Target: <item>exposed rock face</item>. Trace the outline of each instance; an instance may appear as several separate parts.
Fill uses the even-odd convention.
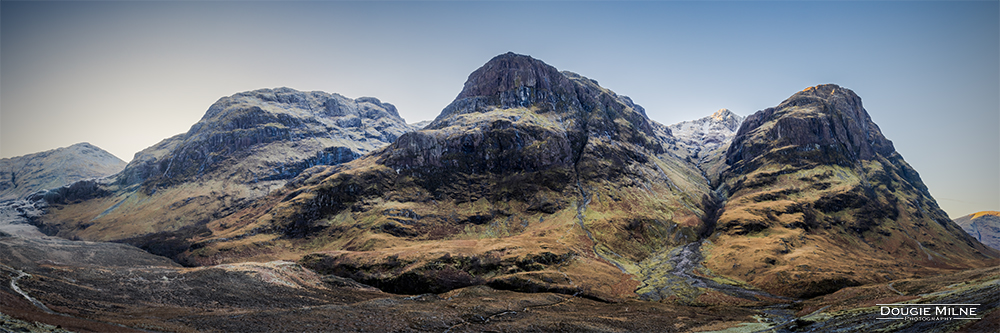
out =
[[[957,224],[970,235],[986,245],[994,249],[1000,250],[1000,212],[994,211],[984,211],[968,215],[953,220]]]
[[[690,159],[702,169],[713,183],[717,182],[717,177],[726,165],[725,154],[745,117],[737,115],[726,109],[720,109],[711,115],[697,120],[682,122],[668,126],[672,135],[675,139],[669,147],[671,151],[679,156]]]
[[[54,208],[44,218],[44,230],[56,231],[62,236],[99,240],[124,240],[156,253],[170,256],[186,249],[188,237],[205,232],[204,223],[227,215],[278,188],[305,169],[318,165],[334,165],[353,160],[373,150],[383,147],[411,129],[399,115],[394,106],[369,96],[353,100],[339,95],[320,92],[302,92],[286,88],[250,91],[222,98],[210,107],[203,118],[186,133],[169,138],[138,153],[123,171],[105,181],[75,184],[46,193],[45,198]]]
[[[937,205],[915,171],[900,156],[871,120],[859,97],[849,90],[835,85],[820,85],[797,93],[776,107],[757,112],[744,121],[727,152],[728,170],[721,175],[722,190],[728,197],[715,228],[712,269],[729,276],[740,276],[769,291],[790,296],[806,297],[827,293],[845,286],[884,281],[936,268],[961,268],[982,266],[1000,255],[962,232]],[[855,274],[862,271],[877,272],[873,274]]]
[[[582,76],[558,70],[531,57],[510,53],[498,56],[471,74],[460,95],[424,130],[407,133],[385,149],[339,167],[309,169],[259,207],[211,224],[215,238],[201,244],[185,259],[204,264],[239,259],[240,253],[251,254],[266,247],[242,240],[252,237],[295,244],[311,239],[326,239],[322,248],[331,251],[312,254],[302,260],[305,265],[322,272],[338,274],[391,291],[412,293],[437,292],[480,283],[503,289],[580,293],[598,298],[633,297],[637,283],[622,273],[639,274],[636,264],[655,252],[691,241],[707,228],[700,222],[710,190],[697,167],[667,153],[659,137],[670,131],[647,118],[642,107]],[[261,233],[277,233],[263,238]]]
[[[88,143],[79,143],[71,146],[17,157],[0,159],[0,201],[24,198],[35,192],[59,187],[79,180],[102,177],[114,174],[120,171],[125,167],[126,163],[113,155],[99,148]]]
[[[861,99],[853,91],[831,84],[826,84],[808,88],[793,95],[774,108],[769,108],[747,117],[733,141],[727,155],[727,162],[739,171],[756,168],[773,161],[777,154],[771,154],[771,148],[787,149],[791,147],[802,150],[819,150],[814,153],[788,155],[796,157],[806,157],[792,163],[850,164],[876,159],[876,154],[887,158],[895,153],[892,143],[882,135],[877,125],[873,123],[861,103]]]

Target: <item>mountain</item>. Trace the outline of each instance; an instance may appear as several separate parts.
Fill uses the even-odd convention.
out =
[[[669,135],[669,129],[648,119],[644,110],[629,99],[597,85],[597,81],[557,69],[529,56],[507,53],[494,58],[471,74],[455,100],[425,129],[405,134],[386,148],[357,160],[337,166],[309,169],[251,209],[245,210],[208,225],[214,233],[193,246],[184,260],[200,264],[301,257],[304,265],[320,272],[343,276],[390,291],[409,293],[441,292],[470,285],[485,284],[502,289],[578,293],[601,299],[632,297],[639,282],[628,277],[649,254],[694,241],[705,231],[703,207],[713,201],[706,181],[696,166],[668,153],[658,135]]]
[[[187,244],[182,241],[186,236],[206,232],[204,225],[210,221],[226,216],[281,186],[307,168],[347,162],[386,145],[411,129],[399,115],[394,106],[370,97],[354,99],[323,92],[302,92],[287,88],[250,91],[219,99],[188,132],[164,140],[138,153],[121,172],[105,180],[77,183],[46,193],[43,198],[51,207],[41,220],[45,231],[63,236],[93,240],[112,240],[125,241],[156,253],[169,255],[184,250]]]
[[[953,221],[957,224],[970,235],[991,248],[1000,250],[1000,212],[994,211],[983,211],[958,218]]]
[[[371,98],[347,99],[338,95],[282,89],[248,92],[220,99],[192,129],[140,152],[120,174],[97,180],[85,180],[0,205],[0,254],[0,291],[1,327],[19,329],[45,322],[81,330],[146,330],[311,331],[332,325],[347,330],[386,331],[788,331],[995,331],[1000,314],[997,281],[1000,254],[964,232],[942,212],[916,173],[884,137],[854,92],[835,85],[813,86],[744,119],[724,110],[700,120],[665,126],[649,119],[641,106],[583,76],[553,67],[529,56],[508,53],[497,56],[472,72],[454,101],[421,130],[411,131],[390,105]],[[977,303],[977,320],[884,320],[877,305],[901,302],[932,304]],[[187,268],[124,244],[73,241],[39,235],[30,222],[65,237],[117,240],[168,256]],[[983,213],[968,220],[994,217]]]
[[[431,120],[424,120],[415,123],[409,124],[414,130],[419,130],[424,128],[432,122]]]
[[[743,121],[744,117],[737,115],[726,109],[720,109],[711,115],[697,120],[682,122],[668,126],[672,135],[676,140],[669,146],[671,151],[681,157],[688,158],[702,169],[712,182],[718,182],[717,175],[721,174],[721,168],[726,167],[725,160],[725,154],[732,140]]]
[[[995,264],[1000,253],[983,245],[963,232],[938,206],[915,170],[910,167],[872,120],[855,93],[837,85],[828,84],[808,88],[793,95],[775,107],[759,111],[745,119],[726,153],[728,167],[720,177],[722,184],[720,190],[727,199],[715,224],[709,268],[723,275],[744,280],[767,291],[787,296],[808,297],[827,293],[848,286],[888,281],[892,279]]]
[[[119,172],[125,167],[126,163],[113,155],[99,148],[88,143],[79,143],[70,146],[38,153],[9,158],[0,159],[0,201],[23,198],[37,191],[60,187],[79,180],[104,177]]]

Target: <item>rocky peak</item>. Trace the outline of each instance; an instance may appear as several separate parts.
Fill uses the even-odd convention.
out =
[[[680,138],[713,136],[716,134],[730,137],[734,136],[745,118],[733,113],[727,109],[720,109],[711,115],[695,120],[682,122],[668,126],[674,136]]]
[[[558,109],[566,109],[566,104],[575,102],[575,86],[568,78],[553,67],[529,56],[509,52],[494,58],[470,74],[463,89],[452,103],[448,105],[428,128],[439,128],[448,126],[444,123],[455,114],[484,113],[494,109],[533,108],[535,112],[542,113]]]
[[[670,134],[661,139],[668,144],[668,149],[674,154],[686,159],[698,166],[709,180],[714,184],[717,180],[720,170],[725,167],[725,154],[744,118],[726,109],[721,109],[710,115],[696,120],[680,122],[666,127]]]
[[[569,80],[555,68],[529,56],[510,52],[495,57],[478,69],[471,73],[457,99],[477,97],[499,98],[499,107],[508,108],[518,106],[525,107],[538,102],[545,101],[552,97],[554,93],[568,93],[572,91]]]
[[[554,67],[529,56],[507,53],[493,58],[470,75],[463,90],[425,130],[402,137],[397,144],[387,150],[388,163],[403,169],[427,166],[462,165],[478,172],[484,170],[509,169],[500,166],[511,164],[512,170],[534,170],[578,161],[588,143],[593,139],[631,143],[655,153],[665,151],[653,132],[652,124],[641,107],[627,97],[619,95],[598,85],[596,81],[571,72],[561,72]],[[459,151],[471,155],[481,155],[470,159],[473,163],[440,160],[444,156],[456,156],[451,151]],[[540,156],[521,148],[545,146]]]
[[[804,152],[819,149],[824,153],[809,155],[816,157],[823,157],[825,161],[855,162],[862,160],[870,160],[877,154],[887,156],[895,152],[891,142],[885,138],[862,105],[861,99],[851,90],[832,84],[825,84],[807,88],[791,96],[776,107],[765,109],[747,117],[737,133],[726,157],[730,164],[763,162],[758,159],[773,148],[783,147],[787,149],[794,148]]]
[[[738,129],[744,118],[744,117],[739,116],[727,109],[724,108],[717,111],[710,116],[713,123],[720,124],[730,131],[734,132]]]

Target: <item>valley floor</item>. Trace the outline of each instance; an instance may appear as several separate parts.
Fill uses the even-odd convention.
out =
[[[914,332],[996,332],[1000,327],[1000,268],[972,270],[947,275],[894,281],[888,284],[853,287],[812,299],[763,307],[718,306],[700,307],[642,301],[606,303],[569,295],[549,293],[521,293],[478,286],[454,290],[441,294],[407,295],[390,294],[339,277],[319,275],[292,262],[245,263],[189,268],[123,244],[73,241],[41,235],[15,212],[5,211],[0,226],[0,331],[188,332],[203,331],[235,332],[278,331],[412,332],[744,332],[764,331],[799,332],[909,331]],[[978,319],[941,321],[881,320],[877,304],[896,303],[978,303]]]

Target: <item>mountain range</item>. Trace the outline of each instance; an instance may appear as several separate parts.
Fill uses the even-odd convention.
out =
[[[945,290],[951,278],[921,279],[975,271],[993,277],[1000,253],[971,236],[941,210],[918,175],[885,138],[854,91],[829,83],[804,89],[775,106],[742,118],[724,108],[705,118],[666,126],[649,119],[641,106],[579,74],[558,69],[530,56],[508,53],[497,56],[470,74],[458,96],[430,124],[407,125],[392,105],[369,97],[354,99],[321,92],[301,92],[286,88],[257,90],[219,99],[190,130],[139,152],[123,170],[106,178],[83,180],[29,197],[45,213],[30,219],[46,233],[65,238],[128,243],[186,266],[234,270],[235,265],[280,261],[293,263],[244,268],[288,280],[292,270],[297,281],[322,279],[334,287],[370,293],[456,295],[467,292],[504,296],[507,291],[576,296],[607,304],[665,304],[700,307],[790,307],[819,305],[781,325],[860,323],[872,319],[845,312],[819,319],[810,316],[832,305],[847,312],[845,293],[861,292],[878,299],[912,294],[875,292],[868,287],[910,280],[911,293]],[[978,280],[970,289],[980,293],[992,280]]]

